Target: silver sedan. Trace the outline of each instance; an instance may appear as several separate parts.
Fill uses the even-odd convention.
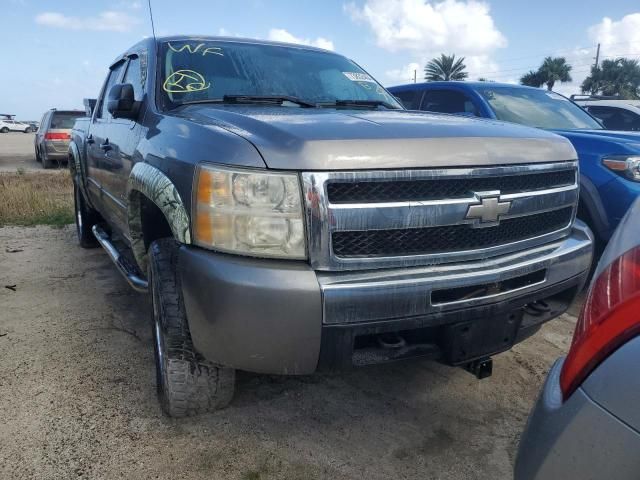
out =
[[[602,257],[593,278],[583,310],[579,318],[571,347],[567,357],[557,361],[550,372],[521,439],[515,470],[515,480],[546,479],[610,479],[623,480],[640,478],[640,319],[640,199],[638,199],[621,222]]]

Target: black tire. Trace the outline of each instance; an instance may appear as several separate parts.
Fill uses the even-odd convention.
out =
[[[87,205],[82,193],[74,181],[74,201],[75,219],[78,242],[82,248],[96,248],[99,244],[92,232],[92,228],[99,220],[99,215]]]
[[[27,127],[24,131],[24,133],[29,134],[27,133],[31,133],[32,129],[31,131],[31,127]]]
[[[53,161],[49,160],[47,155],[45,151],[41,157],[41,161],[43,169],[49,169],[53,167]]]
[[[3,127],[0,131],[2,133],[8,133],[9,131],[10,130],[6,127]]]
[[[35,158],[36,162],[41,162],[42,160],[41,155],[40,157],[40,152],[38,148],[36,148],[35,151]]]
[[[164,238],[153,242],[149,249],[148,260],[148,278],[152,301],[152,314],[157,386],[157,391],[163,412],[170,417],[187,417],[217,410],[225,407],[231,402],[235,388],[235,369],[214,364],[206,360],[194,349],[185,312],[181,288],[177,272],[178,246],[174,239]]]

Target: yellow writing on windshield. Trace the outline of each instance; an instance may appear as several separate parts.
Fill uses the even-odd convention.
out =
[[[189,44],[185,44],[179,47],[174,47],[170,42],[168,44],[169,49],[176,53],[180,53],[186,51],[192,54],[200,53],[202,56],[206,56],[208,54],[212,54],[221,56],[225,56],[224,55],[220,47],[211,47],[213,46],[206,47],[206,43],[200,43],[196,45]]]
[[[164,90],[169,93],[183,93],[203,91],[210,87],[210,83],[207,83],[204,77],[199,73],[192,70],[178,70],[170,75],[164,82],[163,87]]]

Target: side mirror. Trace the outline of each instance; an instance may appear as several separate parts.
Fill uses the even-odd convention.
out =
[[[114,84],[111,88],[108,94],[107,109],[114,118],[126,118],[133,119],[137,118],[140,103],[135,101],[133,84]]]

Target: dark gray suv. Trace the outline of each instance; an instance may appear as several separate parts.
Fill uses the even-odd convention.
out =
[[[51,109],[44,114],[34,139],[35,155],[36,161],[41,162],[44,169],[46,169],[63,162],[66,163],[68,158],[69,143],[71,131],[76,119],[85,115],[84,111],[75,110],[67,111],[60,111],[55,109]]]

